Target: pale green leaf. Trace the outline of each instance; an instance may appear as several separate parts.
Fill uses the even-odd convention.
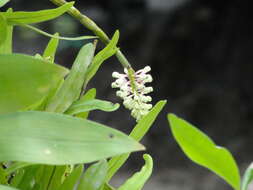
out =
[[[87,69],[91,62],[93,58],[95,49],[93,44],[89,42],[89,44],[83,46],[79,52],[74,62],[71,70],[69,74],[60,89],[50,101],[49,104],[46,109],[47,111],[63,113],[67,110],[72,103],[78,99],[82,90],[84,79]]]
[[[91,100],[87,100],[83,101],[81,100],[74,103],[73,104],[66,112],[66,114],[73,115],[89,111],[96,110],[101,110],[106,112],[110,112],[114,111],[118,109],[120,105],[117,103],[115,104],[111,102],[97,99],[93,99]]]
[[[7,54],[12,53],[12,40],[13,30],[13,26],[7,25],[5,15],[4,17],[4,13],[0,13],[1,16],[0,21],[0,26],[1,30],[0,35],[1,35],[0,39],[0,54]],[[9,8],[6,13],[7,14],[12,13],[12,9],[10,8]]]
[[[144,147],[126,135],[116,130],[98,123],[61,114],[42,112],[31,112],[20,112],[9,114],[4,114],[0,116],[0,161],[16,161],[36,163],[59,165],[83,163],[87,163],[99,160],[121,154],[145,149]]]
[[[90,166],[85,172],[80,181],[80,183],[78,186],[77,190],[98,190],[102,187],[105,182],[105,179],[108,167],[106,160],[102,160]]]
[[[15,188],[9,186],[3,185],[0,184],[0,190],[19,190]]]
[[[153,161],[151,156],[147,154],[144,154],[143,157],[145,161],[145,165],[142,167],[141,171],[140,171],[136,173],[130,178],[121,186],[117,189],[120,190],[141,190],[146,182],[149,178],[151,176],[153,168]]]
[[[50,20],[55,18],[61,15],[67,11],[73,6],[74,2],[68,2],[70,3],[66,3],[60,7],[53,9],[44,10],[38,11],[28,12],[20,11],[9,13],[3,13],[7,20],[7,23],[12,25],[25,24],[29,24],[42,22]]]
[[[47,60],[48,60],[53,63],[54,63],[54,60],[55,56],[59,41],[59,39],[55,38],[51,38],[45,50],[44,49],[43,58]],[[59,33],[55,33],[54,36],[57,36],[55,37],[59,36]]]
[[[148,131],[154,122],[160,112],[165,105],[166,103],[167,102],[163,100],[158,102],[147,115],[142,118],[133,129],[131,133],[130,132],[130,137],[138,141],[140,141]],[[108,163],[109,167],[107,175],[107,183],[111,178],[126,161],[128,159],[129,155],[130,154],[125,154],[123,155],[117,156],[112,158]]]
[[[11,0],[0,0],[0,7],[3,7],[4,5],[10,1]]]
[[[253,178],[253,163],[251,163],[251,164],[246,170],[243,177],[242,182],[242,190],[248,190],[248,187],[251,182],[252,182]]]
[[[36,104],[41,101],[60,80],[68,73],[68,70],[64,68],[54,64],[50,64],[42,60],[37,59],[31,56],[24,55],[20,54],[13,54],[5,55],[1,54],[0,57],[0,106],[0,114],[3,113],[13,112],[25,109],[30,106]]]
[[[189,123],[183,120],[172,114],[169,114],[168,117],[173,135],[176,140],[184,152],[190,159],[196,163],[209,169],[218,175],[222,178],[236,190],[240,190],[240,176],[239,172],[238,167],[233,157],[230,152],[226,149],[222,147],[218,146],[206,135],[198,129]]]

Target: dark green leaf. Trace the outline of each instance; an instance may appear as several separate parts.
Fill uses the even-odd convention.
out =
[[[90,166],[86,171],[81,179],[80,183],[78,186],[77,190],[99,190],[105,182],[105,179],[108,167],[106,160],[102,160]]]
[[[113,156],[134,151],[143,150],[144,147],[126,135],[116,130],[98,123],[61,114],[42,112],[34,112],[20,112],[9,114],[4,114],[0,116],[0,161],[16,161],[57,165],[87,163],[99,160]]]
[[[145,153],[143,157],[145,161],[145,164],[140,171],[136,173],[121,186],[117,189],[120,190],[141,190],[146,182],[148,180],[152,173],[153,167],[153,161],[151,156]]]
[[[190,159],[196,163],[209,169],[214,172],[222,178],[236,190],[240,190],[240,176],[239,172],[238,167],[233,157],[230,152],[226,149],[222,147],[218,146],[206,135],[198,129],[189,123],[179,118],[172,114],[169,114],[168,117],[173,135],[176,140],[184,152]]]
[[[42,60],[37,59],[33,57],[19,54],[11,54],[7,55],[0,55],[0,93],[0,114],[3,113],[13,112],[25,109],[41,101],[50,91],[68,72],[68,70],[64,68],[54,64],[50,64]]]
[[[114,104],[112,102],[95,99],[91,100],[89,100],[81,101],[81,100],[76,102],[67,110],[66,114],[73,115],[89,111],[96,110],[100,110],[108,112],[111,112],[117,110],[119,108],[119,104],[118,103]]]
[[[73,171],[65,180],[61,186],[60,186],[58,190],[73,190],[76,184],[78,183],[83,171],[83,165],[78,165]]]
[[[148,131],[154,122],[160,112],[165,105],[166,103],[166,101],[159,101],[152,109],[148,114],[141,119],[133,129],[131,133],[130,132],[130,137],[131,137],[139,142]],[[107,175],[107,183],[111,178],[125,162],[128,158],[129,156],[129,154],[125,154],[123,155],[117,156],[112,158],[108,163],[109,167]]]
[[[87,69],[91,62],[94,55],[94,53],[95,49],[93,44],[89,43],[81,48],[75,60],[69,75],[68,76],[59,90],[52,99],[48,106],[46,110],[48,111],[55,112],[64,113],[69,107],[72,103],[78,99],[82,90],[84,79]]]
[[[61,15],[67,11],[73,6],[74,2],[68,2],[70,3],[66,3],[62,6],[54,9],[45,10],[30,12],[26,12],[20,11],[9,13],[4,13],[2,14],[6,17],[8,24],[14,25],[25,24],[29,24],[42,22],[50,20],[55,18]]]
[[[248,190],[248,185],[252,182],[253,178],[253,162],[247,169],[244,174],[242,182],[242,190]]]

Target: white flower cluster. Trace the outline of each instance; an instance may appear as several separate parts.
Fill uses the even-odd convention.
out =
[[[149,96],[146,95],[154,90],[153,89],[152,87],[146,87],[144,83],[148,83],[152,82],[152,77],[150,74],[146,74],[152,69],[148,66],[147,66],[143,69],[139,70],[133,74],[134,81],[131,81],[135,84],[131,85],[129,74],[127,69],[123,69],[125,74],[121,74],[117,72],[113,72],[112,75],[113,78],[116,78],[116,81],[112,83],[112,88],[119,88],[119,89],[116,93],[116,95],[123,99],[123,104],[127,109],[131,110],[131,114],[137,121],[139,120],[149,112],[152,107],[152,104],[147,104],[153,99]]]

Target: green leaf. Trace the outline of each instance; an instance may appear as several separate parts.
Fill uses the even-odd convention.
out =
[[[25,109],[28,107],[41,101],[50,91],[68,72],[68,70],[64,68],[54,64],[50,64],[42,60],[37,59],[31,56],[16,54],[3,55],[3,53],[0,57],[0,94],[0,113],[7,113]]]
[[[11,0],[1,0],[0,3],[0,7],[2,7]]]
[[[102,187],[105,182],[105,179],[108,167],[106,160],[102,160],[90,166],[86,171],[80,181],[80,183],[78,186],[77,190],[98,190]]]
[[[9,175],[19,169],[32,165],[31,163],[21,162],[17,162],[12,164],[7,168],[5,170],[6,174]]]
[[[60,7],[53,9],[43,10],[39,11],[27,12],[20,11],[9,13],[3,13],[7,20],[7,23],[12,25],[27,24],[37,23],[46,21],[51,20],[61,15],[67,11],[73,6],[74,2],[68,2],[70,3],[66,3]]]
[[[176,140],[186,155],[194,162],[209,169],[225,180],[229,184],[236,190],[240,190],[240,176],[239,172],[238,167],[233,157],[229,151],[223,147],[217,146],[215,144],[210,138],[198,129],[189,123],[183,120],[172,114],[169,114],[168,117],[173,135]]]
[[[65,172],[67,167],[66,165],[64,166],[55,166],[54,169],[52,176],[50,180],[50,183],[48,187],[48,190],[53,190],[57,189],[61,186],[62,182],[62,179],[65,174]]]
[[[0,161],[16,161],[47,164],[59,165],[83,163],[87,163],[99,160],[113,156],[134,151],[143,150],[144,147],[126,135],[116,130],[98,123],[61,114],[42,112],[36,112],[31,111],[27,112],[20,112],[9,114],[4,114],[0,116]]]
[[[71,70],[68,76],[59,90],[52,99],[48,106],[46,110],[48,111],[55,112],[63,113],[70,107],[72,103],[78,99],[82,90],[84,79],[87,69],[91,62],[94,55],[94,53],[95,49],[93,44],[89,43],[81,48],[75,60]]]
[[[73,190],[75,186],[78,182],[82,174],[84,166],[83,168],[83,165],[78,165],[73,171],[65,180],[59,188],[58,190]]]
[[[84,101],[83,102],[94,99],[96,96],[96,90],[97,89],[93,88],[89,90],[80,98],[79,102],[80,101]],[[75,116],[77,117],[84,118],[84,119],[88,118],[89,112],[89,111],[81,113],[80,113]]]
[[[8,182],[7,177],[6,179],[7,174],[4,168],[3,169],[1,162],[0,164],[0,184],[8,184]]]
[[[73,115],[89,111],[96,110],[101,110],[106,112],[110,112],[114,111],[118,109],[120,105],[118,103],[114,104],[111,102],[102,100],[94,99],[93,100],[89,100],[81,101],[81,100],[74,103],[73,104],[67,111],[66,114]]]
[[[50,61],[50,62],[54,63],[54,60],[55,56],[59,41],[59,39],[55,38],[51,38],[51,39],[48,44],[43,54],[43,58]],[[57,36],[55,37],[59,36],[59,33],[55,33],[54,36]]]
[[[20,183],[21,182],[25,172],[24,169],[20,169],[16,171],[15,174],[11,180],[11,183],[10,183],[12,187],[17,187]]]
[[[32,166],[26,167],[24,170],[25,172],[22,179],[19,184],[17,188],[21,190],[31,190],[33,188],[34,184],[33,182],[36,174],[39,168],[39,165],[34,165]]]
[[[242,188],[240,189],[244,190],[248,190],[248,185],[252,182],[253,178],[253,162],[246,170],[243,177],[242,182]]]
[[[104,190],[115,190],[115,188],[114,188],[110,185],[107,183],[105,183],[103,189]]]
[[[0,183],[0,190],[17,190],[17,189],[9,186],[1,185]]]
[[[119,38],[119,31],[117,30],[113,36],[112,40],[109,43],[106,47],[95,56],[92,62],[92,63],[88,69],[85,81],[86,84],[88,84],[88,83],[96,73],[103,62],[110,57],[115,54],[117,50],[118,50],[116,46],[118,42]]]
[[[163,100],[158,102],[147,115],[142,118],[133,129],[129,136],[136,140],[136,141],[140,141],[148,131],[154,122],[160,112],[165,105],[166,103],[167,102]],[[111,178],[126,161],[128,158],[130,154],[125,154],[118,156],[114,157],[108,162],[109,168],[107,174],[107,183]]]
[[[42,167],[41,169],[40,167],[39,174],[41,171],[41,176],[37,177],[40,179],[35,179],[39,188],[37,189],[40,190],[47,190],[49,185],[50,185],[50,181],[52,176],[55,169],[55,166],[47,165],[42,165]],[[42,169],[42,172],[41,170]]]
[[[1,27],[0,36],[0,54],[7,54],[12,53],[12,40],[13,30],[13,26],[11,26],[7,25],[6,17],[3,14],[5,13],[0,13],[0,29]],[[10,7],[5,14],[9,14],[12,13],[12,9]]]
[[[152,173],[153,165],[153,161],[151,156],[147,154],[144,154],[143,157],[145,161],[145,165],[142,167],[141,171],[140,171],[136,173],[121,186],[117,189],[120,190],[141,190],[146,182],[148,180]]]

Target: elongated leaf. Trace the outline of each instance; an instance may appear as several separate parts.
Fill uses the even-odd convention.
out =
[[[2,14],[6,17],[8,24],[14,25],[23,24],[29,24],[42,22],[50,20],[55,18],[61,15],[67,11],[73,6],[74,2],[69,2],[60,7],[53,9],[45,10],[30,12],[26,12],[20,11],[9,13],[4,13]]]
[[[0,190],[17,190],[17,189],[9,186],[1,185],[0,183]]]
[[[169,114],[168,117],[173,135],[176,140],[184,152],[190,159],[196,163],[209,169],[214,172],[222,178],[236,190],[240,190],[240,177],[238,167],[233,157],[230,152],[226,149],[222,147],[216,146],[214,142],[206,135],[198,129],[189,123],[179,118],[172,114]]]
[[[50,180],[50,183],[48,187],[48,190],[53,190],[57,189],[61,186],[62,182],[62,179],[64,175],[67,168],[66,164],[65,166],[55,166],[53,174]]]
[[[242,182],[242,190],[248,190],[248,187],[251,182],[252,182],[253,178],[253,163],[251,163],[251,164],[247,169],[244,174]]]
[[[61,186],[60,186],[58,190],[73,190],[76,184],[78,183],[84,168],[83,165],[78,165],[73,171],[65,180]]]
[[[146,116],[141,119],[133,129],[131,133],[130,132],[130,137],[131,137],[139,142],[148,131],[154,122],[160,112],[165,105],[166,103],[166,101],[159,101]],[[111,178],[126,161],[128,158],[130,154],[122,154],[124,155],[117,156],[112,158],[108,163],[109,167],[107,175],[107,183]]]
[[[99,190],[105,182],[105,179],[108,167],[106,160],[102,160],[92,165],[87,169],[82,178],[79,185],[78,186],[77,190]]]
[[[85,81],[86,85],[96,73],[103,62],[110,57],[116,53],[117,49],[116,45],[117,45],[119,38],[119,31],[116,31],[112,39],[108,45],[101,51],[95,56],[92,62],[92,63],[88,69]]]
[[[84,101],[83,102],[94,99],[96,96],[96,90],[97,89],[93,88],[89,90],[80,98],[80,101]],[[89,112],[88,110],[87,112],[83,112],[83,113],[76,114],[76,117],[84,118],[84,119],[88,118]]]
[[[153,161],[151,156],[145,153],[143,157],[145,161],[145,164],[140,171],[136,173],[121,186],[117,189],[120,190],[141,190],[146,182],[148,180],[152,173],[153,165]]]
[[[102,100],[94,99],[92,100],[82,101],[78,101],[73,104],[67,111],[66,114],[73,115],[89,111],[96,110],[100,110],[108,112],[110,112],[114,111],[118,109],[120,105],[118,103],[114,104],[111,102]]]
[[[9,0],[0,0],[0,7],[3,7],[7,2],[8,4]]]
[[[1,16],[0,21],[0,26],[1,30],[0,35],[1,35],[0,39],[0,54],[7,54],[12,53],[12,42],[13,26],[7,25],[6,17],[3,14],[5,13],[0,13]],[[12,9],[10,8],[9,8],[6,13],[7,14],[12,13]]]
[[[43,54],[43,58],[48,60],[53,63],[54,62],[55,54],[58,46],[59,40],[60,39],[55,38],[51,38],[51,39],[48,44]],[[59,36],[59,33],[55,33],[54,36],[57,36],[55,37]]]
[[[49,111],[63,113],[68,109],[71,104],[79,98],[82,88],[84,81],[84,79],[87,69],[91,62],[94,55],[94,53],[95,49],[93,44],[89,43],[81,48],[73,65],[69,75],[68,76],[59,90],[52,99],[48,106],[46,110]]]
[[[59,165],[83,163],[87,163],[106,158],[120,154],[144,149],[144,147],[126,135],[116,130],[97,123],[60,114],[43,112],[34,112],[21,112],[9,114],[4,114],[0,116],[0,161],[21,161],[25,162],[49,164]]]
[[[19,54],[11,54],[7,55],[0,55],[0,105],[0,113],[6,113],[13,112],[24,109],[32,105],[37,103],[42,100],[59,81],[68,73],[68,70],[64,68],[57,65],[51,64],[42,60],[37,59],[33,57]]]

